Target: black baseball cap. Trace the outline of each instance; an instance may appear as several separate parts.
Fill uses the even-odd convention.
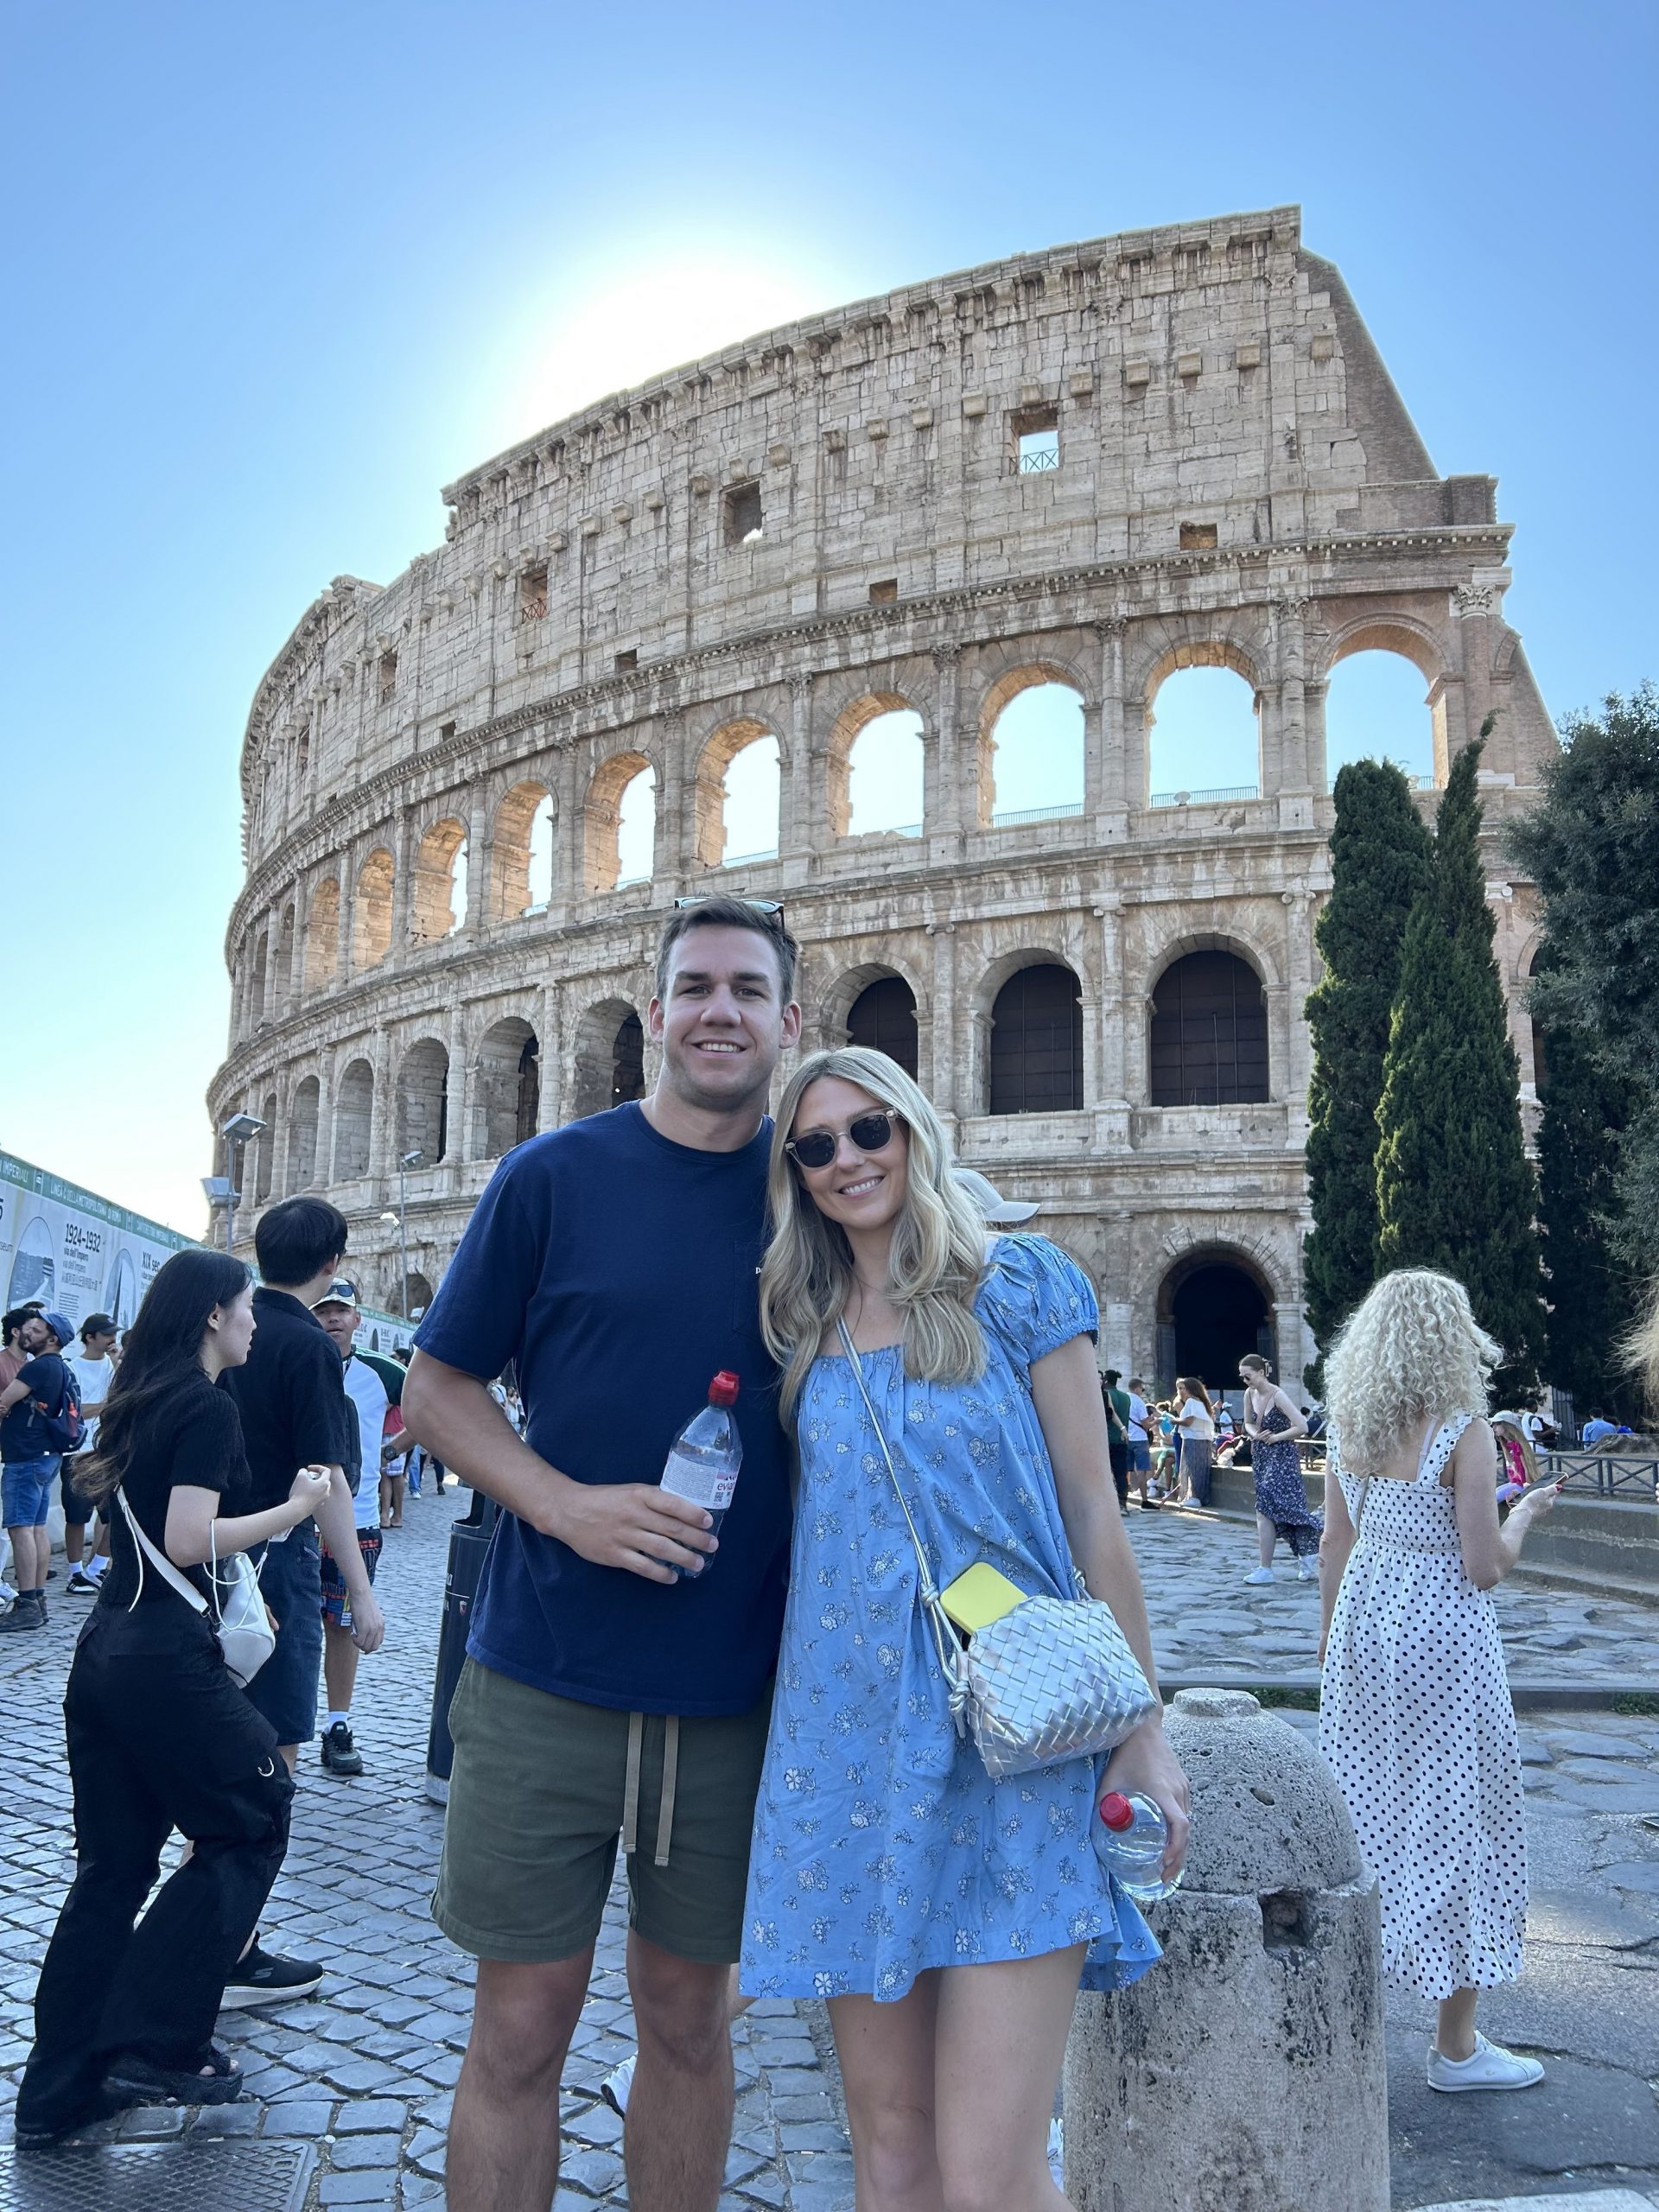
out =
[[[96,1334],[118,1334],[119,1324],[112,1315],[99,1312],[88,1316],[80,1325],[79,1334],[83,1341]]]

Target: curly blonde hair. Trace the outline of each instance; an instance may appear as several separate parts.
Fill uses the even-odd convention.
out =
[[[842,1229],[821,1213],[785,1148],[805,1090],[817,1081],[832,1077],[855,1085],[903,1121],[908,1138],[908,1189],[891,1242],[887,1295],[905,1317],[905,1369],[910,1376],[934,1381],[968,1381],[982,1372],[985,1355],[982,1334],[971,1305],[984,1270],[988,1240],[982,1209],[957,1172],[949,1137],[924,1093],[894,1061],[874,1049],[850,1046],[815,1052],[800,1064],[781,1095],[774,1129],[767,1187],[772,1236],[760,1276],[760,1322],[767,1347],[784,1370],[781,1399],[784,1417],[790,1420],[825,1330],[842,1313],[855,1279],[850,1249]]]
[[[1500,1346],[1478,1325],[1465,1287],[1450,1276],[1429,1269],[1400,1269],[1379,1281],[1344,1325],[1325,1363],[1328,1421],[1339,1433],[1343,1465],[1354,1473],[1364,1473],[1377,1465],[1400,1438],[1434,1414],[1444,1419],[1462,1412],[1485,1415],[1490,1374],[1503,1355]]]

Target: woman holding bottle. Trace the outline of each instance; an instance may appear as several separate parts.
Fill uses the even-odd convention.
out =
[[[1080,1758],[996,1782],[953,1726],[948,1685],[918,1603],[919,1568],[895,1486],[899,1486],[938,1588],[985,1560],[1025,1591],[1071,1596],[1074,1561],[1153,1676],[1144,1601],[1114,1493],[1092,1343],[1096,1300],[1076,1264],[1043,1238],[993,1232],[957,1176],[939,1120],[915,1084],[881,1052],[849,1048],[814,1055],[799,1067],[780,1101],[771,1170],[772,1238],[761,1273],[761,1325],[784,1370],[783,1409],[798,1435],[801,1469],[790,1598],[751,1862],[741,1981],[750,1995],[827,1998],[845,2084],[861,2209],[917,2212],[965,2202],[1039,2212],[1063,2204],[1046,2164],[1049,2121],[1077,1988],[1120,1986],[1143,1974],[1158,1951],[1135,1907],[1107,1877],[1092,1848],[1097,1762]],[[1177,1872],[1185,1847],[1187,1790],[1154,1713],[1110,1755],[1111,1789],[1152,1798],[1169,1824],[1165,1871]]]
[[[270,1729],[229,1675],[210,1615],[196,1611],[146,1555],[135,1530],[207,1599],[212,1595],[207,1565],[287,1534],[327,1494],[327,1475],[299,1470],[285,1503],[251,1516],[235,1510],[248,1478],[236,1405],[215,1383],[224,1370],[245,1361],[255,1325],[250,1272],[239,1260],[210,1250],[181,1250],[167,1262],[148,1291],[104,1406],[96,1454],[77,1481],[110,1521],[113,1550],[95,1608],[79,1638],[64,1701],[78,1863],[36,1986],[35,2044],[19,2091],[15,2123],[20,2143],[47,2141],[126,2103],[225,2103],[241,2093],[240,2069],[210,2038],[227,1976],[253,1930],[286,1851],[292,1784]],[[139,1920],[175,1827],[192,1847]]]

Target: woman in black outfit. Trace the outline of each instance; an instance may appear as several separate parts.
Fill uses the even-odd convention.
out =
[[[249,1269],[225,1254],[180,1251],[158,1272],[133,1325],[105,1404],[95,1457],[80,1482],[110,1521],[113,1552],[95,1610],[80,1635],[64,1700],[77,1841],[77,1869],[43,1965],[35,1996],[36,2040],[17,2096],[17,2140],[41,2143],[129,2102],[226,2102],[241,2093],[240,2069],[210,2040],[226,1980],[255,1927],[285,1853],[293,1786],[270,1727],[229,1676],[213,1624],[143,1560],[114,1492],[118,1487],[148,1538],[207,1597],[207,1563],[286,1534],[327,1494],[327,1478],[301,1470],[283,1506],[238,1517],[238,1495],[248,1479],[237,1408],[216,1378],[245,1360],[254,1328]],[[172,1828],[193,1847],[137,1922]]]

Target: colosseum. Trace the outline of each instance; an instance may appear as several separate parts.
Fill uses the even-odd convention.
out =
[[[1490,890],[1526,1090],[1533,1058],[1522,992],[1537,938],[1535,900],[1504,873],[1498,829],[1528,798],[1554,737],[1503,604],[1508,540],[1491,476],[1438,475],[1336,267],[1302,246],[1299,210],[1287,207],[1064,246],[926,283],[757,337],[601,403],[482,465],[447,490],[447,542],[385,587],[341,576],[308,610],[257,690],[241,754],[246,880],[228,925],[232,1034],[209,1098],[215,1128],[240,1110],[267,1124],[246,1157],[239,1236],[272,1198],[316,1188],[344,1209],[365,1294],[393,1311],[423,1307],[498,1158],[526,1136],[639,1095],[653,1077],[641,1026],[658,926],[674,899],[711,888],[782,901],[804,950],[804,1041],[878,1043],[919,1076],[971,1162],[1027,1198],[1098,1286],[1104,1354],[1152,1379],[1192,1369],[1220,1381],[1240,1348],[1262,1344],[1295,1376],[1308,1356],[1300,1281],[1313,925],[1330,880],[1325,702],[1332,669],[1362,650],[1401,654],[1424,678],[1436,777],[1485,718]],[[1202,667],[1230,670],[1254,695],[1249,753],[1225,789],[1160,791],[1154,729],[1160,686]],[[1033,702],[1063,734],[1041,805],[1008,804]],[[730,849],[728,802],[772,778],[776,827]],[[860,801],[910,775],[912,820]]]

